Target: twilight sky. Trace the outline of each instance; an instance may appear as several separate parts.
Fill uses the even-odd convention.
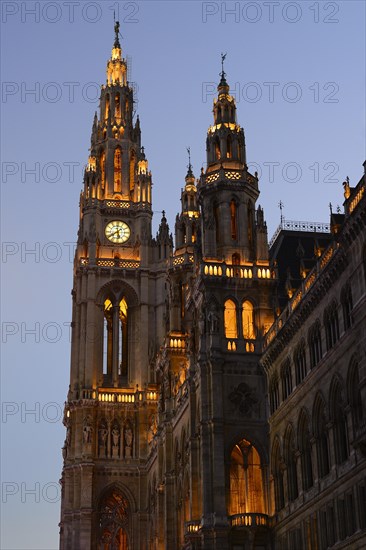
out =
[[[153,178],[154,233],[165,208],[172,232],[187,166],[186,147],[190,145],[195,176],[205,164],[205,134],[212,120],[212,103],[219,77],[221,52],[227,53],[225,68],[232,93],[237,97],[238,121],[245,128],[248,165],[260,173],[260,200],[267,220],[269,239],[280,221],[279,200],[284,203],[284,217],[289,220],[328,221],[330,201],[334,210],[344,201],[342,183],[347,175],[353,187],[362,175],[365,150],[365,3],[360,1],[249,1],[233,2],[125,1],[1,1],[1,65],[2,85],[1,168],[2,294],[1,298],[2,336],[1,386],[1,546],[2,550],[58,549],[58,525],[60,510],[59,480],[62,466],[61,451],[65,435],[61,420],[69,376],[71,302],[73,245],[77,235],[79,194],[82,186],[82,171],[87,159],[94,111],[98,108],[98,85],[105,82],[105,70],[113,42],[113,9],[121,23],[123,55],[132,58],[132,81],[136,82],[143,141]]]

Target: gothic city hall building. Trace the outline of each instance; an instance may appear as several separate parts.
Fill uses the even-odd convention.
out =
[[[152,177],[142,143],[139,118],[134,116],[134,92],[127,79],[127,62],[123,56],[116,22],[114,46],[107,67],[107,83],[101,87],[100,108],[93,121],[90,153],[80,200],[80,220],[74,266],[70,384],[64,414],[66,433],[63,455],[60,549],[65,550],[287,550],[366,549],[366,161],[359,182],[344,181],[342,212],[332,213],[328,224],[283,221],[269,244],[264,213],[258,202],[258,176],[248,171],[244,131],[237,121],[236,106],[223,69],[213,104],[213,120],[206,137],[207,165],[196,179],[189,161],[173,241],[164,212],[156,236],[152,235]]]

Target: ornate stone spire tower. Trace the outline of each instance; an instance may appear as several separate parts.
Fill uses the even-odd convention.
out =
[[[142,538],[146,525],[147,472],[144,465],[151,450],[150,444],[156,427],[157,393],[153,363],[156,349],[163,339],[165,328],[162,321],[165,311],[164,291],[166,258],[170,255],[171,245],[169,240],[165,258],[160,255],[160,244],[151,237],[151,176],[141,139],[139,118],[134,121],[134,103],[133,90],[127,79],[127,64],[122,54],[117,21],[111,57],[107,64],[107,82],[101,89],[99,116],[94,116],[89,161],[85,170],[84,187],[80,202],[80,221],[74,266],[72,340],[70,383],[64,418],[67,434],[63,450],[64,464],[62,476],[61,550],[113,549],[123,550],[143,548]]]

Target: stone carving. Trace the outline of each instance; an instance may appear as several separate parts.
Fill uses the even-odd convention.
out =
[[[153,441],[155,435],[157,431],[157,422],[156,417],[153,413],[150,418],[148,433],[148,444],[151,445]]]
[[[84,444],[89,445],[91,444],[92,440],[92,435],[93,429],[91,425],[91,420],[89,416],[84,419],[83,436],[83,440]]]
[[[236,411],[243,416],[252,417],[253,413],[258,411],[258,407],[259,401],[256,395],[256,392],[245,383],[243,382],[238,385],[229,395],[228,397],[230,401],[234,406]]]

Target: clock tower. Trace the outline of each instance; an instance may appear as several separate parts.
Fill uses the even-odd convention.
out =
[[[152,177],[141,141],[139,117],[135,119],[133,90],[127,79],[127,63],[122,54],[117,21],[111,57],[108,62],[106,84],[101,87],[99,114],[95,114],[92,130],[90,154],[84,177],[84,186],[80,199],[80,220],[74,266],[71,367],[70,384],[64,417],[67,433],[63,450],[64,464],[62,476],[61,549],[140,548],[146,519],[141,502],[146,500],[146,471],[142,465],[149,452],[149,442],[156,429],[157,407],[157,390],[153,366],[157,345],[163,338],[165,311],[165,266],[171,251],[171,239],[164,215],[156,240],[151,235],[152,210],[151,205]]]

